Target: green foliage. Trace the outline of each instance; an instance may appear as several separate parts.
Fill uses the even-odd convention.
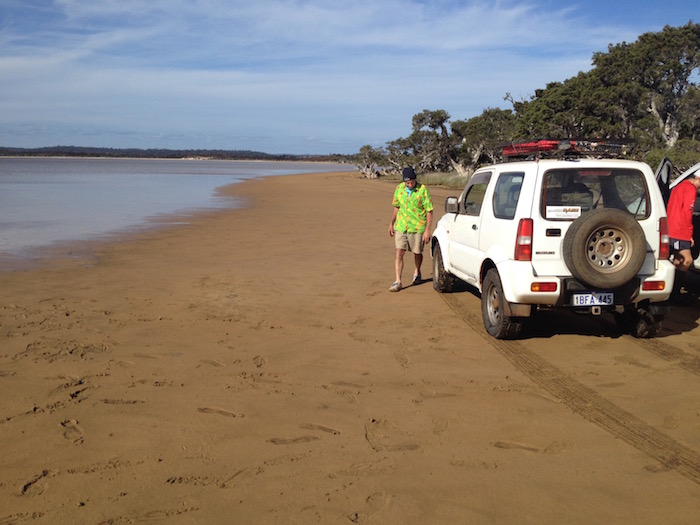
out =
[[[379,167],[380,167],[386,164],[386,152],[381,148],[374,148],[370,145],[365,145],[361,147],[359,152],[356,157],[355,162],[361,174],[362,174],[367,178],[379,178]]]
[[[458,159],[461,165],[469,171],[473,171],[480,162],[495,162],[503,145],[513,140],[516,122],[514,113],[510,110],[505,110],[497,108],[487,108],[480,116],[464,121],[455,121],[452,125],[453,134],[457,136],[458,140],[455,147]]]
[[[689,23],[679,28],[665,27],[660,33],[645,33],[633,44],[624,43],[609,46],[608,53],[596,53],[593,57],[594,70],[590,73],[605,89],[612,107],[627,121],[629,130],[636,129],[638,133],[649,135],[647,139],[659,146],[673,147],[680,137],[680,129],[683,118],[681,112],[685,97],[693,85],[691,79],[700,66],[700,25]]]
[[[700,73],[700,25],[691,22],[678,28],[666,27],[659,33],[643,33],[635,43],[610,44],[606,53],[594,53],[592,61],[594,68],[561,82],[552,82],[537,90],[529,100],[515,101],[507,94],[505,98],[511,102],[513,110],[487,108],[477,117],[449,122],[450,116],[445,110],[424,110],[412,117],[412,135],[386,143],[386,162],[397,171],[410,163],[420,172],[453,170],[466,177],[481,163],[497,161],[501,146],[515,140],[542,138],[604,138],[631,139],[636,145],[632,154],[652,165],[667,155],[676,165],[688,167],[700,160],[700,88],[697,83]]]
[[[680,139],[674,148],[668,149],[656,149],[649,151],[643,160],[649,164],[655,170],[663,159],[667,158],[671,161],[674,168],[674,177],[679,175],[687,169],[700,162],[700,141],[689,139]]]

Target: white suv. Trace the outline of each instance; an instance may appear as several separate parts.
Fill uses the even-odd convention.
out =
[[[602,147],[600,143],[544,140],[513,145],[504,150],[504,156],[529,158],[483,167],[476,171],[459,197],[448,197],[445,206],[446,213],[437,223],[432,242],[434,289],[441,293],[453,291],[458,279],[474,286],[481,294],[483,323],[489,334],[502,340],[519,336],[523,322],[540,308],[567,308],[599,315],[605,311],[613,312],[620,327],[638,337],[651,337],[657,333],[668,310],[667,302],[673,286],[674,266],[670,263],[665,204],[655,175],[647,164],[628,160],[587,157],[592,148],[597,153]],[[548,151],[558,158],[543,158]]]

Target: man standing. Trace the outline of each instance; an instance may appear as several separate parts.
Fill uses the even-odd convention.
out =
[[[680,300],[680,291],[686,272],[694,260],[690,249],[694,246],[693,231],[693,213],[698,189],[700,189],[700,171],[695,172],[673,188],[667,206],[667,214],[670,248],[673,255],[673,262],[677,270],[675,284],[671,299]]]
[[[414,254],[415,268],[412,281],[414,285],[422,282],[421,269],[424,245],[430,241],[433,210],[433,206],[429,190],[426,186],[417,183],[415,170],[410,166],[403,169],[403,183],[399,184],[395,190],[393,198],[393,212],[388,231],[389,235],[395,239],[395,280],[389,290],[397,293],[402,287],[401,277],[403,269],[403,259],[405,251],[410,251]]]

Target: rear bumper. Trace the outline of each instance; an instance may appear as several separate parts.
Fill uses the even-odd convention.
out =
[[[577,293],[594,291],[603,292],[613,292],[616,305],[632,304],[644,301],[648,301],[652,303],[666,301],[670,296],[673,286],[675,274],[675,269],[671,261],[658,261],[654,274],[636,277],[625,286],[610,290],[590,289],[571,276],[538,276],[534,274],[530,263],[522,261],[505,261],[497,266],[502,283],[504,296],[508,302],[516,304],[543,305],[557,307],[567,307],[572,305],[572,294]],[[556,291],[550,292],[533,291],[539,286],[556,282]],[[644,283],[663,283],[663,290],[644,290]]]

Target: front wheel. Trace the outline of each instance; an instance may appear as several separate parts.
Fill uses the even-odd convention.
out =
[[[439,243],[436,243],[433,252],[433,286],[436,291],[440,293],[448,293],[454,290],[456,281],[456,277],[448,272],[444,267],[443,260]]]
[[[496,339],[512,339],[517,337],[520,333],[522,325],[522,321],[517,321],[513,318],[505,315],[505,302],[502,285],[499,275],[496,269],[490,269],[483,280],[481,300],[482,318],[487,332]]]

